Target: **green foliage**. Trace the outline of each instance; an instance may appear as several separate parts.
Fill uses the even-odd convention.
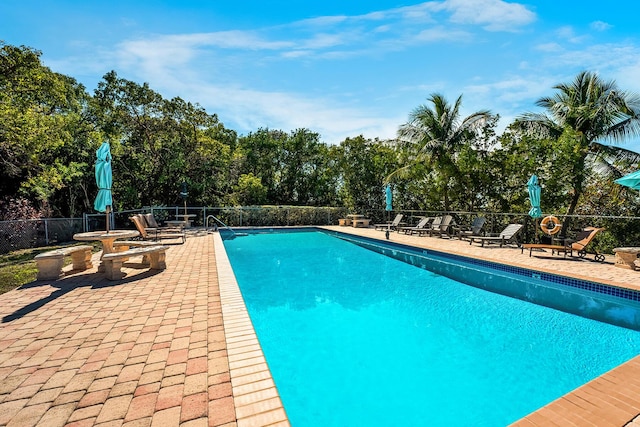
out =
[[[120,210],[183,204],[179,194],[182,181],[188,184],[187,204],[207,206],[264,205],[289,206],[266,208],[268,220],[283,225],[326,223],[323,213],[302,206],[335,206],[343,214],[354,211],[377,218],[384,210],[384,185],[392,184],[395,209],[527,212],[529,207],[526,183],[535,172],[542,183],[542,211],[557,214],[576,212],[590,214],[640,215],[640,197],[612,183],[612,178],[638,168],[639,154],[600,144],[605,139],[617,141],[638,133],[638,100],[590,73],[581,73],[572,84],[556,86],[557,95],[539,101],[548,114],[526,114],[498,137],[495,133],[497,117],[483,110],[461,118],[461,97],[450,103],[440,94],[431,94],[427,103],[412,111],[406,124],[400,126],[398,140],[386,141],[355,136],[334,145],[323,144],[319,134],[304,128],[288,131],[261,128],[241,137],[200,106],[179,98],[167,99],[147,85],[120,78],[114,70],[104,75],[91,96],[75,79],[51,71],[41,63],[39,50],[0,43],[0,219],[52,216],[75,216],[92,211],[97,190],[94,177],[95,151],[104,140],[111,142],[114,208]],[[262,222],[254,211],[239,212],[245,223]],[[635,234],[633,228],[613,231]]]
[[[266,202],[267,190],[262,184],[260,179],[251,173],[241,175],[236,186],[234,186],[234,192],[230,197],[233,205],[244,206],[258,205]]]
[[[422,177],[438,195],[437,200],[442,202],[431,206],[436,209],[451,210],[455,203],[456,193],[454,189],[463,187],[463,183],[459,181],[464,175],[459,162],[460,153],[471,144],[490,143],[496,121],[489,111],[478,111],[464,118],[460,118],[460,112],[462,97],[458,97],[453,104],[449,104],[441,94],[432,94],[428,100],[431,105],[420,105],[410,115],[408,123],[399,127],[398,135],[408,154],[402,167],[396,170],[391,176],[407,176]],[[471,152],[467,150],[467,160],[471,160],[469,156]]]
[[[555,142],[554,147],[559,163],[563,165],[565,180],[571,187],[569,191],[570,198],[567,213],[572,215],[576,210],[586,184],[596,174],[610,176],[617,171],[616,163],[623,161],[628,164],[636,164],[640,159],[640,154],[602,144],[606,141],[623,142],[628,136],[636,136],[640,134],[640,97],[619,90],[613,81],[608,82],[601,79],[597,74],[590,72],[580,72],[571,83],[554,86],[557,91],[553,96],[540,99],[536,104],[546,109],[546,113],[526,113],[516,121],[517,127],[524,132],[538,138],[547,138]],[[563,233],[570,222],[566,221]]]

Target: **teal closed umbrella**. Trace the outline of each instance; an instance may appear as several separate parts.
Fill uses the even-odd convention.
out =
[[[539,184],[536,174],[532,175],[527,184],[528,188],[529,195],[529,199],[532,207],[529,212],[530,216],[535,219],[535,228],[537,231],[538,225],[538,220],[542,215],[540,204],[541,196],[541,188]],[[538,241],[537,233],[535,233],[535,240]]]
[[[621,185],[626,186],[633,189],[640,190],[640,170],[635,172],[634,172],[616,180],[614,182]]]
[[[112,194],[111,190],[112,184],[112,172],[110,146],[108,142],[103,142],[99,149],[96,152],[97,160],[96,158],[95,171],[96,181],[98,188],[98,193],[94,203],[95,210],[106,213],[106,231],[109,232],[109,216],[112,206]]]
[[[532,206],[528,214],[533,218],[540,218],[542,215],[540,204],[541,198],[541,188],[538,182],[538,179],[536,175],[532,175],[530,179],[527,184],[528,188],[530,202]]]
[[[393,210],[392,203],[392,191],[390,185],[391,184],[387,184],[385,190],[385,198],[386,206],[384,210],[389,211]]]

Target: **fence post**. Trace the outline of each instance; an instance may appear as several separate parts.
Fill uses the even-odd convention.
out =
[[[46,219],[44,220],[45,232],[45,242],[48,247],[49,244],[48,227],[48,220]]]

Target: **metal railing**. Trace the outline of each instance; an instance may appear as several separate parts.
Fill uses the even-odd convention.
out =
[[[129,218],[134,213],[151,213],[161,222],[174,219],[176,215],[188,214],[193,216],[193,225],[198,228],[207,226],[207,218],[213,216],[221,223],[229,227],[290,226],[313,225],[337,225],[339,219],[352,212],[349,208],[331,207],[268,206],[235,207],[154,206],[135,210],[112,212],[110,223],[114,229],[135,229]],[[0,221],[0,253],[73,241],[73,234],[84,231],[94,231],[106,228],[106,214],[84,214],[82,218],[53,218],[33,220]],[[520,236],[520,242],[533,242],[541,233],[538,222],[524,213],[467,212],[451,212],[420,210],[403,210],[397,211],[372,210],[359,212],[372,219],[372,223],[382,223],[393,218],[398,213],[404,213],[403,221],[412,224],[418,222],[420,217],[452,214],[456,225],[469,225],[476,216],[484,216],[487,220],[484,227],[484,232],[497,233],[510,223],[520,223],[524,226]],[[569,234],[587,226],[605,227],[606,231],[597,237],[594,243],[599,251],[610,253],[615,246],[640,246],[640,217],[607,216],[597,215],[572,215]],[[560,221],[564,222],[570,217],[561,215],[555,215]]]

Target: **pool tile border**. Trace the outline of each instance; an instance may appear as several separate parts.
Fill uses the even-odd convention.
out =
[[[439,257],[459,261],[478,266],[502,271],[524,277],[537,279],[571,287],[590,291],[606,295],[617,297],[636,302],[640,302],[640,291],[581,279],[544,272],[537,271],[522,267],[506,265],[496,262],[443,252],[431,249],[424,249],[395,242],[388,242],[363,236],[355,236],[351,234],[318,229],[329,234],[334,234],[346,240],[354,240],[367,241],[377,245],[386,245],[390,247],[396,247],[415,255],[435,255]]]
[[[238,427],[249,426],[290,426],[289,422],[256,334],[219,233],[214,233],[214,245],[218,275],[222,312],[232,389]]]

